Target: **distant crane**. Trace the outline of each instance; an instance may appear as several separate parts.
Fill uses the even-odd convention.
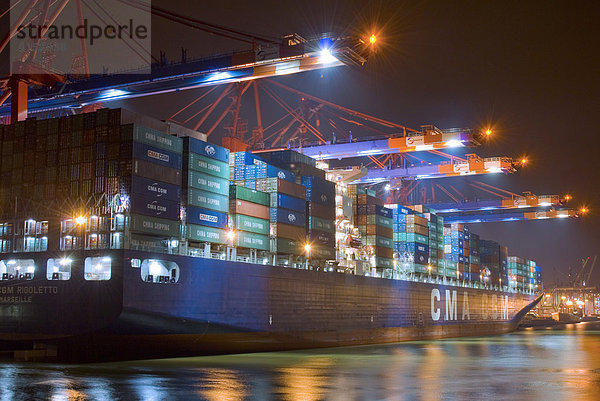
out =
[[[584,287],[589,286],[589,282],[597,260],[597,255],[595,255],[587,273],[587,277],[585,274],[586,268],[590,260],[590,256],[582,260],[582,264],[581,267],[578,271],[573,280],[571,284],[574,287]]]

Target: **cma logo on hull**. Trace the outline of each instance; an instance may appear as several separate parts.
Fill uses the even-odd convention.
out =
[[[289,215],[288,213],[287,219],[288,217],[288,221],[292,222],[296,221],[296,216],[294,214],[290,213]]]
[[[280,171],[277,174],[278,178],[283,179],[287,178],[286,177],[286,174],[284,172]]]
[[[209,145],[208,144],[205,148],[205,152],[209,155],[215,155],[216,151],[214,147]]]
[[[509,300],[507,295],[502,295],[498,298],[496,294],[491,295],[485,294],[469,298],[469,294],[465,291],[462,297],[461,320],[471,320],[471,314],[476,315],[474,318],[485,320],[509,320]],[[438,321],[443,317],[443,321],[454,321],[459,320],[459,312],[458,308],[459,302],[459,298],[457,290],[445,290],[444,297],[442,301],[442,294],[439,289],[435,288],[431,292],[431,317],[433,321]],[[445,307],[445,314],[442,313]]]

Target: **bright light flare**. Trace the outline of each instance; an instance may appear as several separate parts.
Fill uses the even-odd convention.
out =
[[[311,245],[309,244],[305,244],[304,249],[307,253],[310,252],[311,249]]]
[[[446,143],[446,147],[451,148],[464,146],[464,144],[459,140],[454,139],[447,142]]]
[[[337,58],[333,56],[330,49],[329,48],[325,48],[325,49],[320,50],[319,56],[319,60],[321,64],[330,64],[335,62],[338,61]]]
[[[520,161],[522,165],[526,165],[528,163],[528,159],[526,157],[522,157]]]
[[[83,216],[78,216],[75,218],[75,222],[77,225],[81,225],[85,224],[86,220],[87,219]]]
[[[492,130],[488,128],[485,132],[485,134],[487,137],[491,136],[493,132],[492,131]]]
[[[580,211],[581,214],[586,214],[589,210],[588,208],[584,206],[584,207],[581,208]]]
[[[377,38],[375,34],[372,34],[369,38],[369,42],[371,45],[375,44],[375,43],[377,40]]]
[[[227,238],[231,241],[233,241],[235,237],[235,232],[233,230],[229,230],[227,234]]]
[[[572,196],[568,194],[567,195],[566,194],[564,198],[566,202],[567,201],[568,201],[572,199]]]

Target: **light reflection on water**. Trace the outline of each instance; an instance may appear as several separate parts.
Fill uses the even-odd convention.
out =
[[[509,335],[416,342],[387,345],[304,351],[189,358],[82,365],[30,364],[6,363],[0,370],[0,400],[94,400],[105,401],[128,400],[274,400],[305,401],[328,400],[338,401],[359,400],[565,400],[600,400],[600,325],[582,324],[568,326],[561,330],[530,330]]]

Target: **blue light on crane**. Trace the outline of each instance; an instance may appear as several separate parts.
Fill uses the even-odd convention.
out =
[[[111,100],[118,99],[118,98],[129,94],[129,92],[117,89],[109,89],[105,91],[101,94],[101,99],[106,100]]]
[[[202,82],[214,82],[228,79],[232,78],[232,74],[226,71],[222,71],[222,72],[215,73],[210,76],[205,80]]]
[[[320,48],[319,56],[320,54],[319,60],[321,64],[329,64],[338,61],[332,54],[331,50],[333,46],[333,42],[331,38],[323,38],[319,40],[319,50]]]

